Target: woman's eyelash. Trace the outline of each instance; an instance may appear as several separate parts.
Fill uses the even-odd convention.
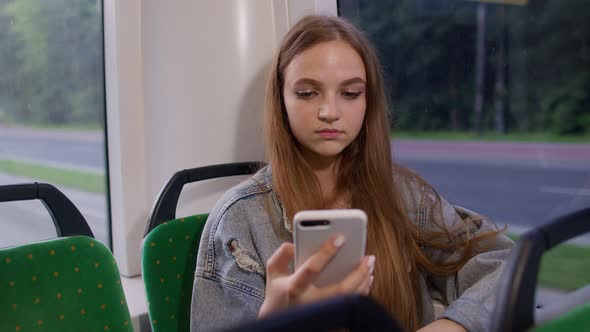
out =
[[[313,91],[309,91],[303,90],[305,91],[296,91],[296,95],[300,98],[307,99],[311,98],[316,95],[317,95],[317,92]]]
[[[296,91],[295,94],[300,98],[305,99],[309,99],[317,95],[318,95],[318,93],[314,91],[302,90],[300,91]],[[357,92],[345,91],[341,93],[345,98],[350,99],[355,99],[359,97],[364,92]]]
[[[354,99],[358,97],[363,93],[361,92],[354,92],[346,91],[342,93],[346,99],[347,98],[350,99]]]

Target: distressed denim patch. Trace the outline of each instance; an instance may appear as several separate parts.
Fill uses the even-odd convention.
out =
[[[237,239],[232,239],[228,242],[228,246],[232,256],[234,257],[238,266],[242,269],[248,272],[252,272],[257,273],[264,277],[265,273],[260,263],[253,259],[247,251],[239,246]]]

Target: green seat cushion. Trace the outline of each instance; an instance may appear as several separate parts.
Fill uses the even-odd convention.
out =
[[[146,237],[143,242],[142,265],[142,271],[147,297],[149,314],[153,332],[159,332],[189,331],[190,321],[190,310],[193,282],[200,237],[204,227],[208,214],[202,214],[173,220],[162,224],[153,229]]]
[[[535,332],[546,332],[569,331],[590,331],[590,302],[583,305],[575,308],[564,315],[542,326],[538,327],[533,330]]]
[[[132,324],[116,263],[109,249],[100,242],[85,236],[74,236],[45,241],[14,247],[0,249],[0,331],[133,331]]]

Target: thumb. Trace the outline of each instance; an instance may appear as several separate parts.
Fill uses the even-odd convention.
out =
[[[272,256],[268,259],[266,267],[267,273],[267,278],[273,278],[277,276],[285,276],[290,274],[289,265],[293,262],[294,256],[294,248],[293,243],[285,242],[274,252]]]

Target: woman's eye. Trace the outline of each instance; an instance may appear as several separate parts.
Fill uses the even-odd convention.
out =
[[[363,92],[356,92],[346,91],[342,93],[343,96],[348,99],[355,99],[359,97],[362,93]]]
[[[296,94],[299,98],[306,99],[312,98],[313,97],[317,95],[317,92],[313,91],[309,91],[303,90],[305,91],[297,91]]]

